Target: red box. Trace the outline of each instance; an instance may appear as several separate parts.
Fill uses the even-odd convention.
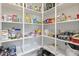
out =
[[[77,14],[77,19],[79,19],[79,14]]]
[[[73,36],[70,38],[70,41],[74,43],[78,43],[79,45],[79,37],[75,37],[78,35],[79,35],[79,34],[77,34]]]

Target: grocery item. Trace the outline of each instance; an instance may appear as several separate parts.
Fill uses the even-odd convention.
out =
[[[8,14],[7,21],[11,21],[12,23],[12,17],[13,16],[9,15]]]
[[[1,21],[4,21],[4,16],[2,16],[1,19]]]
[[[71,20],[71,16],[69,16],[68,15],[67,20]]]
[[[35,15],[32,15],[32,22],[35,23],[40,23],[41,21],[40,22],[40,17]]]
[[[31,19],[31,15],[27,14],[25,16],[25,22],[30,23],[32,23]]]
[[[22,36],[21,29],[19,29],[14,27],[8,30],[8,37],[11,39],[21,38]]]
[[[31,7],[33,7],[33,10],[38,11],[40,12],[41,10],[41,6],[38,6],[36,5]]]
[[[43,21],[44,24],[48,23],[47,22],[47,19]]]
[[[16,38],[18,38],[22,37],[21,30],[21,29],[16,28],[15,30],[16,34]]]
[[[22,22],[22,17],[21,16],[17,16],[16,22]]]
[[[42,22],[39,16],[27,14],[25,16],[25,22],[30,23],[42,23]]]
[[[24,35],[25,37],[32,36],[38,36],[42,34],[42,30],[39,28],[35,29],[35,30]]]
[[[16,46],[14,45],[9,47],[10,52],[10,56],[16,56]]]
[[[53,7],[52,3],[46,3],[46,10],[48,10],[52,8]]]
[[[54,37],[54,33],[50,31],[47,29],[44,30],[44,35],[45,35],[49,36]]]
[[[3,50],[4,50],[3,46],[0,46],[0,56],[4,55],[3,54]]]
[[[11,39],[15,39],[16,38],[16,34],[14,26],[11,30]]]
[[[48,23],[52,23],[52,19],[48,19],[47,23],[48,21]]]
[[[78,43],[79,45],[79,34],[77,34],[73,35],[71,38],[70,36],[70,41],[76,43]]]
[[[50,23],[54,23],[55,21],[55,19],[53,18],[49,18],[47,22]]]
[[[33,21],[33,23],[37,23],[37,18],[34,18]]]
[[[39,6],[33,6],[33,10],[41,12],[39,11],[41,11],[41,7]]]
[[[46,36],[47,34],[48,36],[49,31],[50,30],[46,29],[44,31]]]
[[[35,30],[35,34],[41,35],[42,34],[42,30],[38,28],[38,29]]]
[[[7,21],[7,15],[2,15],[2,21]]]
[[[77,33],[70,32],[66,31],[68,32],[62,32],[58,34],[57,33],[57,38],[64,40],[70,40],[70,37],[76,34]]]
[[[31,6],[27,6],[27,8],[32,9],[32,10],[40,12],[41,10],[41,6],[35,5],[29,5]]]
[[[6,30],[0,30],[0,40],[3,40],[8,39],[8,31]]]
[[[33,6],[33,10],[38,11],[38,6]]]
[[[79,19],[79,14],[77,14],[77,19]]]
[[[13,13],[11,14],[5,14],[1,16],[1,20],[7,22],[20,22],[22,19],[22,17],[18,15],[15,14],[17,13]]]
[[[65,13],[62,13],[62,21],[66,21],[67,19],[67,15],[66,17]]]
[[[48,36],[54,37],[55,34],[51,32],[50,33],[49,31]]]
[[[35,5],[28,5],[27,8],[32,10],[40,12],[41,10],[41,6]]]
[[[0,56],[16,56],[16,46],[14,45],[9,47],[0,46]]]
[[[40,21],[37,21],[37,24],[42,24],[42,20],[38,20]]]
[[[50,23],[54,24],[55,22],[55,18],[48,18],[42,22],[46,24],[52,24]]]
[[[12,21],[15,22],[16,22],[17,16],[18,15],[14,14],[12,16]]]

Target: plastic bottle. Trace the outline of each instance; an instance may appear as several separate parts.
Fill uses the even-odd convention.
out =
[[[62,21],[65,21],[67,18],[65,14],[63,12],[62,14]]]

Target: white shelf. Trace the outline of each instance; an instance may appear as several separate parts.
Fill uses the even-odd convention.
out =
[[[42,24],[45,25],[56,25],[54,24],[50,23],[52,24]]]
[[[29,53],[39,49],[42,47],[38,45],[33,47],[31,46],[30,46],[26,48],[28,50],[26,50],[22,53],[18,54],[18,56],[21,56]],[[31,48],[30,49],[30,47],[31,47]]]
[[[54,37],[50,37],[50,36],[43,35],[43,37],[46,37],[50,39],[56,39]]]
[[[54,54],[58,56],[63,56],[65,55],[61,53],[57,50],[55,53],[55,47],[53,46],[43,46],[43,48]]]
[[[5,21],[0,21],[0,22],[5,23],[9,23],[18,24],[22,24],[22,22],[17,22]]]
[[[69,20],[65,21],[57,22],[57,24],[65,23],[72,22],[79,21],[79,19],[75,19],[77,20]]]
[[[35,23],[23,23],[27,25],[27,24],[32,25],[56,25],[52,23],[51,24],[47,24],[41,23],[43,24]]]
[[[43,36],[41,35],[37,36],[32,36],[24,37],[24,39],[27,39],[38,38]]]
[[[23,23],[26,25],[41,25],[43,24],[33,23]]]
[[[64,23],[62,24],[66,23],[73,22],[78,22],[79,20],[79,19],[74,19],[76,20],[70,20],[64,21],[56,22],[56,24],[59,24]],[[42,24],[45,25],[56,25],[54,24]]]
[[[9,39],[1,40],[0,43],[10,42],[15,41],[22,40],[24,38],[21,38],[17,39]]]
[[[59,24],[63,23],[74,22],[79,21],[79,19],[75,19],[77,20],[70,20],[58,22],[56,23]],[[18,24],[22,24],[22,22],[17,22],[5,21],[0,21],[0,22],[5,23],[13,23]],[[32,23],[25,23],[23,24],[35,25],[42,25],[42,24]],[[56,25],[54,24],[43,24],[44,25]]]

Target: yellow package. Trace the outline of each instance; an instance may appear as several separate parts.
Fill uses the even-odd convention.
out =
[[[31,16],[27,14],[26,16],[25,14],[25,22],[27,23],[31,23],[32,21],[31,20]]]

